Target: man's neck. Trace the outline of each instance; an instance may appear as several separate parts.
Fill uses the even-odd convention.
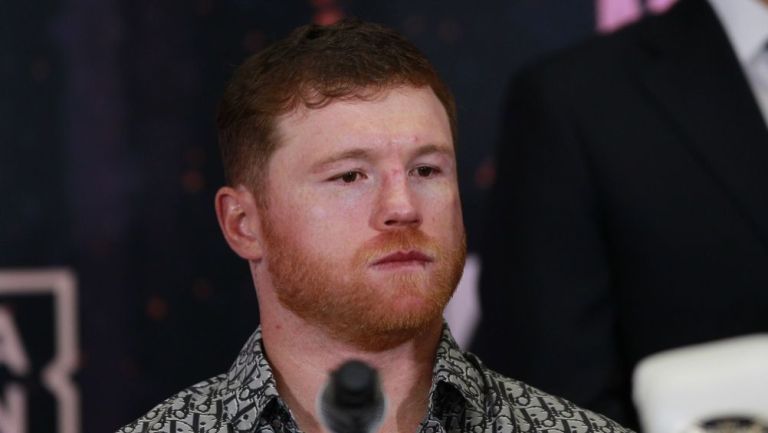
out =
[[[307,433],[319,433],[324,431],[318,421],[316,403],[318,394],[327,381],[330,372],[347,360],[358,359],[368,363],[377,369],[384,393],[388,401],[388,406],[381,432],[414,432],[426,414],[435,353],[441,335],[442,321],[438,320],[412,339],[385,351],[373,353],[360,350],[331,338],[321,330],[293,317],[279,317],[268,313],[262,316],[262,331],[264,348],[276,379],[279,393],[292,412],[301,430]],[[283,311],[287,316],[292,313]]]

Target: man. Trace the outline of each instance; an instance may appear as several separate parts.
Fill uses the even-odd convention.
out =
[[[224,236],[234,251],[249,262],[259,300],[261,326],[249,340],[229,372],[200,383],[167,400],[120,432],[168,431],[221,432],[325,432],[318,420],[315,400],[330,372],[349,359],[364,360],[377,368],[388,405],[381,432],[497,432],[559,430],[624,432],[615,422],[487,370],[474,356],[459,351],[440,315],[459,280],[465,257],[464,233],[457,186],[454,142],[456,117],[452,96],[428,62],[411,44],[392,31],[371,24],[344,22],[330,27],[306,26],[250,59],[239,68],[226,91],[219,111],[220,142],[230,185],[217,192],[216,210]]]
[[[563,53],[523,73],[514,87],[507,116],[507,133],[499,153],[498,172],[481,283],[484,318],[475,349],[489,366],[608,415],[630,426],[636,422],[629,389],[633,370],[639,360],[658,351],[741,334],[768,331],[768,116],[768,75],[757,76],[768,67],[768,0],[681,0],[670,11]],[[521,329],[510,346],[498,346],[498,337]]]

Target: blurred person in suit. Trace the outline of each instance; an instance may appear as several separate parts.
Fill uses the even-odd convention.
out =
[[[720,338],[768,330],[768,72],[768,0],[681,0],[667,12],[565,51],[521,72],[511,87],[484,250],[481,283],[483,319],[473,348],[490,367],[603,413],[632,427],[637,424],[630,397],[632,369],[641,358],[661,350]],[[502,347],[499,336],[508,336]]]

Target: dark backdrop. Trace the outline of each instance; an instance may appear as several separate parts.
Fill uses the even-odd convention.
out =
[[[246,264],[229,251],[219,233],[212,206],[214,192],[223,181],[216,145],[213,117],[217,99],[236,63],[297,26],[350,14],[399,29],[427,54],[455,92],[459,109],[460,132],[459,155],[461,186],[471,251],[477,246],[485,192],[493,180],[492,158],[504,92],[510,75],[523,64],[553,50],[591,35],[595,26],[592,0],[489,0],[484,2],[391,0],[386,2],[314,0],[167,0],[5,0],[0,9],[0,268],[70,267],[78,278],[80,317],[80,382],[84,432],[112,431],[180,388],[225,370],[258,322],[256,303]]]

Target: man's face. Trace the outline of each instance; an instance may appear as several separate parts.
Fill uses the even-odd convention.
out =
[[[281,303],[308,322],[323,328],[335,337],[363,348],[382,348],[405,340],[441,318],[442,311],[460,278],[465,258],[465,242],[456,175],[455,153],[446,111],[430,88],[402,87],[386,91],[370,100],[335,101],[320,109],[302,109],[279,118],[277,126],[281,143],[268,164],[266,209],[260,209],[264,230],[264,259],[270,278]]]

